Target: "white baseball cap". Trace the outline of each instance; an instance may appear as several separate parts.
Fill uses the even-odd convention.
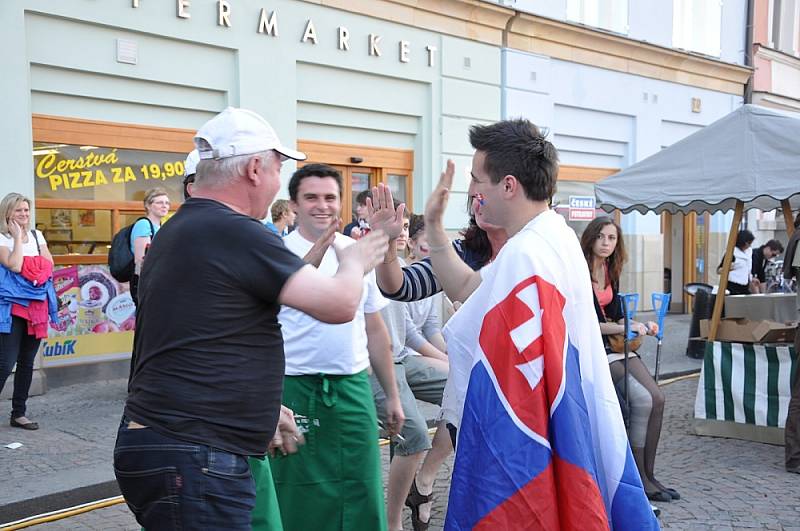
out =
[[[184,166],[185,170],[184,172],[184,176],[187,177],[196,173],[197,166],[200,160],[199,151],[196,149],[189,153],[185,161]]]
[[[297,160],[306,160],[304,153],[284,147],[270,124],[259,115],[251,111],[232,107],[228,107],[201,127],[194,138],[200,159],[220,159],[235,156],[253,154],[270,150],[274,150],[289,158]],[[199,140],[207,142],[211,149],[203,144]]]

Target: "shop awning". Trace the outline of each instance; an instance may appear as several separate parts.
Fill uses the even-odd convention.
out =
[[[607,211],[618,209],[624,212],[711,212],[733,210],[738,200],[744,203],[744,210],[754,208],[769,210],[782,207],[781,202],[788,199],[792,208],[800,208],[800,119],[762,107],[748,104],[665,149],[597,183],[595,191],[599,206]]]

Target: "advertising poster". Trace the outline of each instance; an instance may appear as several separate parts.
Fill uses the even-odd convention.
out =
[[[53,278],[55,290],[62,304],[59,313],[59,325],[50,325],[48,338],[42,341],[40,348],[44,366],[58,366],[130,358],[135,320],[135,308],[126,284],[120,284],[111,276],[106,265],[79,265],[59,268],[54,273]]]

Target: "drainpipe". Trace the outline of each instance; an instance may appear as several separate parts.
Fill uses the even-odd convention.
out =
[[[745,39],[745,57],[744,55],[745,66],[753,68],[753,62],[754,32],[753,28],[754,20],[754,6],[755,0],[747,0],[747,5]],[[744,104],[752,103],[753,79],[755,74],[754,70],[745,85],[744,96]]]
[[[520,12],[515,11],[513,16],[509,18],[503,31],[502,38],[502,43],[501,56],[502,60],[501,65],[501,119],[504,120],[509,118],[507,115],[507,87],[508,83],[507,68],[507,60],[509,34],[514,23],[520,16]]]

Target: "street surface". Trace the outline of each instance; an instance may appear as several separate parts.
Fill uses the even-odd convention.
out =
[[[680,501],[660,505],[662,512],[660,520],[664,529],[705,530],[762,529],[800,531],[800,476],[786,473],[783,468],[783,447],[743,441],[694,436],[691,429],[697,378],[689,378],[665,386],[667,405],[657,466],[658,477],[665,485],[677,488],[683,497]],[[90,530],[139,529],[126,507],[121,504],[56,522],[35,526],[30,529],[45,531],[86,529]],[[431,530],[442,529],[444,518],[451,461],[442,470],[435,488],[436,495]],[[71,456],[71,463],[78,467],[84,459],[110,459],[110,449],[113,444],[113,424],[109,418],[105,440],[99,446],[106,448],[85,457]],[[48,449],[59,456],[69,454],[62,444]],[[41,467],[21,460],[17,463],[33,472]],[[106,386],[122,391],[125,382],[109,382]],[[383,447],[385,478],[388,465],[388,449]],[[0,437],[5,441],[9,435],[10,428],[0,428]],[[65,433],[63,441],[66,445],[70,439]],[[3,449],[5,457],[11,451]],[[406,519],[406,529],[412,528]],[[25,438],[33,440],[34,435]]]

